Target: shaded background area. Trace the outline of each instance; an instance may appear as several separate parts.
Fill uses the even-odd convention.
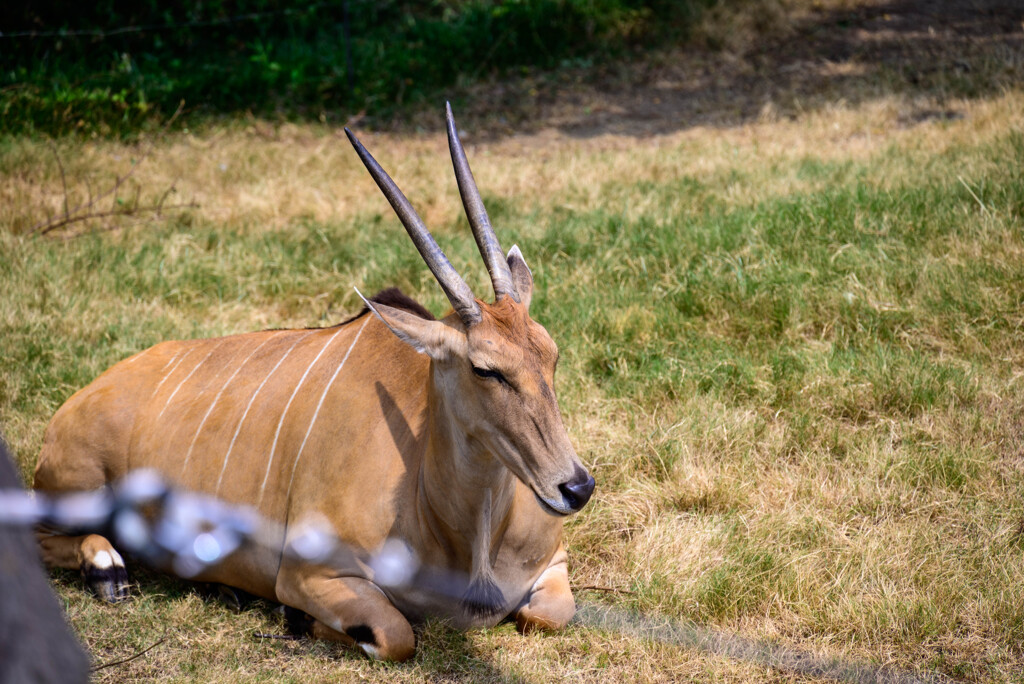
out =
[[[551,124],[575,135],[664,133],[698,123],[730,124],[767,116],[788,116],[841,99],[848,102],[894,93],[924,94],[931,98],[980,97],[1024,81],[1024,7],[1012,0],[412,0],[301,2],[285,0],[146,1],[104,0],[94,4],[49,0],[0,10],[0,132],[129,134],[164,121],[184,99],[191,125],[211,116],[245,114],[277,120],[319,120],[331,124],[363,122],[379,128],[437,128],[439,100],[455,99],[463,120],[493,136]],[[939,109],[909,115],[948,117],[957,114]]]
[[[366,108],[385,119],[426,98],[436,102],[436,92],[491,76],[577,66],[682,38],[708,0],[336,0],[328,2],[297,2],[293,0],[178,0],[174,2],[105,0],[95,3],[50,0],[2,10],[0,48],[2,129],[12,132],[31,130],[57,134],[72,131],[123,132],[172,113],[182,99],[201,113],[247,113],[341,121]]]
[[[987,97],[1024,84],[1024,4],[1005,0],[870,0],[844,3],[719,3],[708,10],[687,46],[631,65],[620,77],[584,80],[569,93],[544,90],[535,117],[544,118],[570,134],[584,136],[608,133],[640,135],[663,134],[697,125],[735,125],[756,120],[794,119],[807,112],[835,105],[856,105],[890,95],[907,96],[913,104],[900,124],[910,126],[928,119],[959,118],[955,99]]]

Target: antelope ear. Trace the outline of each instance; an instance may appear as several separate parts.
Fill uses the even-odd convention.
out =
[[[509,251],[506,259],[511,272],[512,280],[519,295],[521,303],[528,309],[532,298],[532,293],[534,284],[532,274],[520,250],[517,245],[513,245]]]
[[[400,339],[418,352],[426,354],[433,359],[440,360],[448,358],[458,350],[460,335],[449,326],[440,321],[425,319],[407,311],[379,303],[371,302],[356,290],[372,314],[378,318]]]

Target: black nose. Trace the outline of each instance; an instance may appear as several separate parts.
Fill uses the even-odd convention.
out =
[[[559,485],[558,488],[573,511],[578,511],[584,507],[590,499],[595,488],[595,479],[585,471],[579,470],[573,480]]]

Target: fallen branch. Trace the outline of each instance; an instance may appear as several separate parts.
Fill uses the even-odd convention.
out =
[[[193,200],[188,203],[165,205],[158,204],[144,207],[130,206],[128,208],[94,213],[70,217],[56,221],[44,230],[39,231],[39,234],[44,234],[67,226],[76,223],[93,219],[107,218],[121,216],[132,216],[141,212],[154,212],[158,217],[163,210],[198,208],[200,205]]]
[[[132,176],[137,169],[151,156],[155,147],[156,135],[149,142],[141,155],[126,172],[116,177],[111,188],[94,196],[92,186],[87,177],[84,181],[87,189],[87,199],[73,208],[69,210],[69,195],[65,169],[56,146],[51,141],[50,146],[57,163],[61,178],[63,193],[63,215],[58,217],[50,217],[29,229],[28,233],[43,235],[59,230],[71,225],[91,220],[123,216],[128,216],[152,212],[158,217],[163,210],[178,210],[199,208],[199,204],[193,200],[185,203],[166,205],[165,203],[169,195],[175,191],[175,183],[171,185],[153,205],[139,206],[141,191],[136,184],[134,196],[129,202],[119,207],[118,191]],[[165,132],[180,115],[185,101],[181,101],[174,113],[161,128]],[[108,197],[112,198],[111,209],[102,211],[97,209],[97,204]],[[84,231],[76,234],[81,235]]]
[[[90,672],[95,673],[103,669],[127,663],[140,657],[168,640],[166,633],[162,638],[145,649],[134,654],[127,658],[107,663],[94,667]]]
[[[610,593],[617,593],[629,595],[635,595],[635,591],[622,588],[596,585],[584,585],[576,587],[576,591],[584,591],[588,590],[593,591],[598,591]]]

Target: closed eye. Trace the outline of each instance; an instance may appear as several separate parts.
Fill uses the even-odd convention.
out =
[[[473,365],[472,370],[477,376],[483,378],[489,378],[494,379],[502,383],[507,385],[509,384],[506,378],[498,371],[492,369],[480,368]]]

